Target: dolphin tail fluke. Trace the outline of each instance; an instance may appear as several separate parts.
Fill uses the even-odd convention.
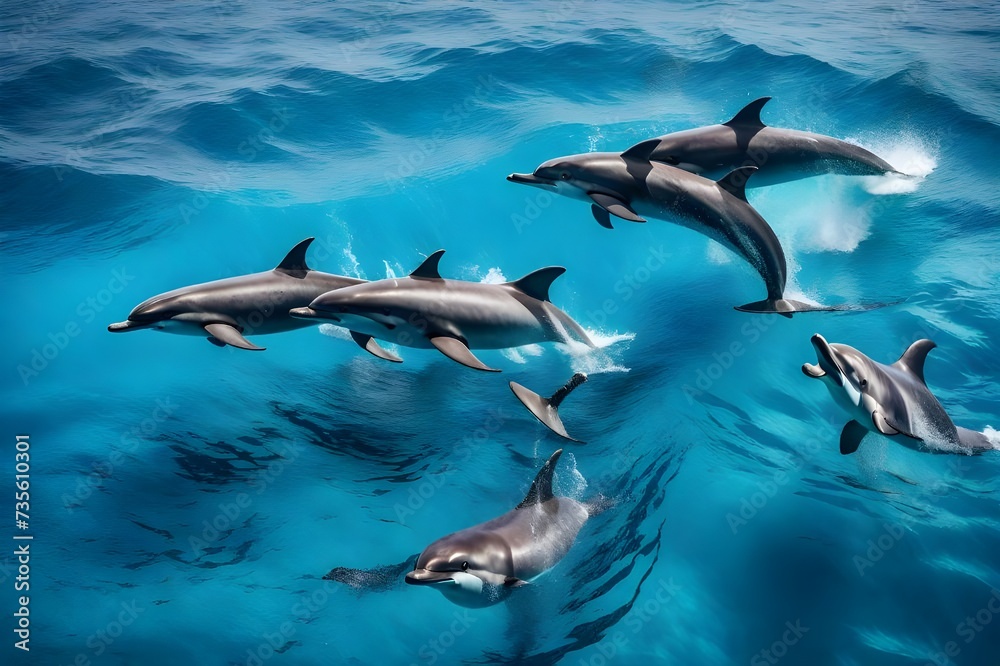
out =
[[[796,313],[805,312],[833,312],[864,311],[876,309],[896,304],[902,301],[896,301],[884,303],[852,304],[844,304],[831,306],[810,304],[790,299],[767,299],[734,307],[740,312],[759,313],[774,313],[790,318]]]
[[[558,412],[558,407],[568,394],[588,379],[583,373],[576,373],[567,383],[549,398],[545,398],[525,387],[513,381],[508,384],[515,395],[528,410],[544,425],[561,437],[579,443],[585,443],[568,434]]]
[[[957,427],[959,440],[963,447],[971,449],[975,452],[980,452],[990,450],[998,450],[998,448],[984,433],[968,429],[961,427]]]

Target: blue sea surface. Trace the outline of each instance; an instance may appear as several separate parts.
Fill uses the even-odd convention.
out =
[[[919,337],[938,343],[925,366],[928,383],[958,424],[993,436],[1000,425],[1000,8],[951,1],[601,2],[91,2],[5,2],[0,15],[0,328],[5,331],[0,496],[13,515],[15,434],[31,435],[30,653],[14,648],[18,596],[14,515],[0,519],[0,662],[47,665],[617,664],[1000,665],[1000,453],[931,455],[870,435],[855,456],[840,455],[838,437],[848,417],[799,366],[817,360],[809,340],[816,331],[889,364]],[[567,267],[551,297],[600,343],[591,354],[550,344],[476,354],[503,374],[475,373],[430,350],[400,348],[401,366],[374,359],[331,325],[254,338],[267,352],[219,349],[194,336],[106,332],[146,298],[181,286],[273,268],[294,244],[313,235],[308,262],[318,270],[373,279],[405,275],[440,247],[445,277],[497,283],[552,264]],[[766,94],[765,123],[835,136],[865,146],[915,178],[824,176],[749,190],[749,202],[772,224],[789,258],[789,296],[825,304],[903,302],[869,312],[754,315],[732,310],[765,294],[752,267],[694,231],[662,221],[599,227],[585,204],[504,181],[558,155],[626,148],[651,136],[725,121],[750,101]],[[588,521],[565,560],[506,602],[486,609],[462,609],[431,590],[407,586],[394,568],[440,536],[499,515],[519,503],[542,463],[561,446],[557,491],[609,507]],[[509,394],[509,379],[548,394],[576,370],[590,377],[560,408],[570,432],[588,443],[569,444],[543,429]],[[360,588],[322,579],[334,566],[362,570]]]

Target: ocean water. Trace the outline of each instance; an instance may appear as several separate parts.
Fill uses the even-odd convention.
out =
[[[855,456],[840,456],[837,441],[846,416],[799,365],[816,360],[808,338],[816,331],[888,363],[921,336],[938,342],[925,368],[930,386],[960,425],[993,433],[1000,423],[1000,208],[996,163],[1000,137],[1000,12],[995,5],[935,1],[863,2],[554,3],[98,2],[5,2],[0,18],[0,240],[4,334],[2,495],[13,514],[14,435],[30,435],[30,653],[14,649],[18,597],[13,515],[0,533],[0,632],[4,664],[627,664],[1000,665],[1000,455],[930,455],[870,436]],[[218,349],[196,338],[145,332],[114,336],[105,330],[145,298],[183,285],[269,269],[296,241],[316,236],[308,261],[319,270],[373,279],[406,274],[439,247],[447,277],[497,282],[553,263],[567,267],[551,297],[602,343],[593,354],[544,345],[478,355],[502,375],[472,372],[429,350],[402,349],[403,365],[381,363],[326,326],[255,339],[267,352]],[[749,191],[750,201],[774,227],[789,257],[792,297],[826,303],[903,302],[870,312],[759,316],[731,309],[763,296],[753,269],[696,233],[661,221],[601,229],[584,205],[504,181],[557,155],[624,148],[658,134],[724,121],[750,100],[765,95],[765,122],[837,136],[867,146],[916,179],[825,176]],[[404,586],[398,566],[439,536],[506,512],[520,500],[546,457],[565,445],[556,480],[561,493],[609,507],[586,524],[568,557],[534,584],[494,608],[462,610],[431,590]],[[561,408],[569,430],[588,444],[566,444],[542,429],[511,397],[508,379],[548,393],[575,371],[591,377]],[[358,588],[321,579],[337,566],[368,571]]]

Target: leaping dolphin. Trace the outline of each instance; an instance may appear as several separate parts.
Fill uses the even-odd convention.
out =
[[[437,266],[445,250],[432,253],[410,276],[374,281],[329,292],[313,300],[309,306],[293,309],[290,314],[308,320],[329,320],[349,330],[353,339],[363,348],[377,357],[396,362],[401,359],[380,346],[376,339],[392,342],[406,347],[435,348],[456,362],[477,370],[494,371],[473,355],[470,349],[500,349],[548,341],[565,343],[575,341],[594,347],[584,330],[575,321],[549,301],[549,288],[553,281],[565,272],[564,268],[556,266],[539,269],[515,281],[502,284],[491,284],[443,279]]]
[[[649,161],[652,152],[660,144],[657,138],[635,145],[622,153],[598,152],[557,158],[544,163],[531,174],[511,174],[506,178],[512,182],[536,186],[589,202],[595,219],[603,226],[611,229],[610,215],[633,222],[645,222],[644,215],[682,224],[722,244],[745,259],[763,278],[767,291],[767,299],[736,307],[743,312],[778,313],[789,318],[795,312],[843,309],[847,308],[814,306],[783,297],[787,276],[786,260],[780,242],[768,224],[746,200],[745,183],[757,167],[741,167],[715,182],[681,169]]]
[[[347,286],[362,284],[364,280],[314,271],[306,264],[305,255],[314,238],[309,237],[293,247],[277,267],[270,271],[223,279],[191,286],[164,293],[147,300],[133,310],[126,321],[109,325],[109,332],[123,332],[144,329],[162,330],[174,333],[207,337],[210,342],[221,347],[227,345],[248,350],[260,351],[264,349],[247,340],[245,335],[283,332],[309,326],[310,322],[291,317],[288,310],[306,305],[321,294]]]
[[[512,589],[525,585],[557,564],[568,552],[590,514],[586,505],[567,497],[555,497],[552,488],[553,471],[561,453],[561,448],[551,456],[536,477],[527,495],[516,508],[495,519],[451,534],[431,543],[418,557],[414,570],[406,574],[405,581],[413,585],[431,586],[456,604],[472,608],[489,606],[507,598]]]
[[[740,166],[757,166],[761,173],[753,178],[754,186],[785,182],[824,173],[852,175],[880,175],[899,172],[887,162],[864,148],[830,137],[803,131],[765,126],[760,117],[761,110],[772,97],[763,97],[750,103],[726,123],[671,133],[657,138],[658,143],[650,154],[650,159],[699,174],[721,174]]]
[[[837,403],[854,417],[845,425],[840,438],[840,450],[843,455],[854,453],[867,433],[874,432],[889,436],[903,435],[902,443],[912,449],[941,452],[941,448],[929,449],[924,442],[927,438],[960,452],[981,452],[995,448],[984,434],[956,426],[940,403],[927,386],[924,377],[924,366],[927,355],[936,345],[929,339],[915,341],[894,364],[886,365],[874,361],[856,349],[842,344],[830,344],[818,333],[810,338],[818,359],[817,365],[806,363],[801,367],[806,376],[823,380]]]

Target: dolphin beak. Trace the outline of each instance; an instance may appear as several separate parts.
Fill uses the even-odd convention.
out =
[[[107,328],[108,331],[113,333],[120,332],[124,332],[146,328],[153,326],[157,322],[139,322],[128,320],[127,321],[110,324]]]
[[[505,178],[511,182],[536,186],[553,187],[555,182],[532,174],[526,174],[512,173]]]
[[[310,307],[303,307],[290,309],[289,313],[292,317],[302,319],[325,319],[335,321],[340,321],[339,318],[331,314],[315,310]]]
[[[413,585],[432,585],[446,583],[456,583],[450,572],[437,572],[424,569],[417,569],[407,573],[405,577],[405,583]]]
[[[817,378],[827,375],[831,376],[838,385],[842,385],[841,377],[843,373],[837,361],[833,350],[829,343],[819,334],[814,334],[810,340],[817,354],[818,365],[805,364],[802,366],[803,372],[809,376]]]

